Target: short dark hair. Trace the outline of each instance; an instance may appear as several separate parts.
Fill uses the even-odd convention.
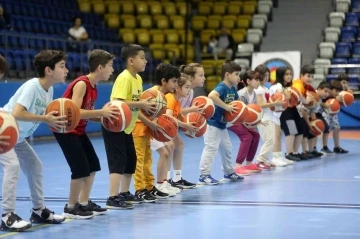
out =
[[[344,80],[348,82],[350,81],[349,76],[345,73],[340,73],[336,79],[336,80],[340,82]]]
[[[230,73],[230,74],[237,71],[241,71],[241,66],[233,61],[227,61],[223,64],[222,69],[222,78],[224,79],[226,73]]]
[[[172,78],[180,78],[180,72],[178,68],[168,63],[162,63],[158,65],[155,70],[155,80],[158,85],[161,85],[163,78],[167,82]]]
[[[305,65],[301,67],[301,68],[300,74],[302,75],[309,74],[315,74],[315,68],[311,65]]]
[[[6,75],[6,74],[8,71],[8,66],[5,58],[1,55],[0,56],[0,73]]]
[[[91,51],[88,56],[88,63],[89,71],[91,72],[95,72],[99,65],[100,65],[104,67],[107,63],[115,58],[115,56],[106,51],[99,49],[94,49],[96,50]]]
[[[320,82],[317,88],[318,89],[326,89],[324,88],[332,89],[332,87],[330,83],[325,81],[321,81],[323,82]]]
[[[341,85],[340,81],[336,80],[331,80],[330,83],[332,91],[334,88],[335,90],[340,92],[341,91],[343,90],[342,83]]]
[[[276,77],[275,84],[280,83],[283,87],[287,87],[291,86],[291,82],[285,84],[284,79],[287,70],[291,71],[291,68],[284,66],[281,67],[278,67],[276,70]]]
[[[140,51],[144,51],[143,47],[139,45],[135,44],[127,44],[129,45],[125,45],[121,50],[121,58],[125,65],[127,65],[127,62],[129,58],[131,58],[135,57],[138,53]]]
[[[37,73],[40,78],[45,77],[45,68],[48,67],[53,70],[55,69],[55,65],[62,60],[66,61],[66,56],[64,52],[55,50],[43,50],[35,56],[34,61],[34,66]]]
[[[263,65],[258,65],[255,69],[254,71],[260,74],[261,76],[261,82],[263,79],[264,75],[268,72],[270,75],[270,71],[267,66],[262,64]]]

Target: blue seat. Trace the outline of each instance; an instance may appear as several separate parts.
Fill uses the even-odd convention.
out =
[[[29,5],[27,4],[22,3],[17,6],[20,7],[20,9],[21,15],[25,16],[29,16],[28,9]]]
[[[78,53],[68,52],[67,54],[68,60],[72,62],[73,64],[73,68],[76,70],[80,69],[80,57]]]
[[[335,80],[338,76],[338,74],[330,74],[326,76],[326,81],[329,82],[332,80]]]
[[[25,26],[24,25],[23,19],[21,18],[14,18],[14,29],[18,31],[24,31]]]
[[[352,0],[351,7],[353,12],[360,12],[360,1],[358,0]]]
[[[344,58],[344,57],[346,58],[351,56],[351,50],[352,48],[351,43],[336,43],[336,45],[335,56],[340,58]]]
[[[8,46],[12,47],[13,48],[18,48],[18,38],[14,36],[8,36]]]
[[[355,74],[355,75],[350,74],[352,75],[349,75],[349,85],[354,86],[359,86],[360,84],[360,80],[359,75]]]
[[[24,20],[24,28],[26,32],[33,32],[33,28],[32,28],[34,20],[29,18],[29,19]]]
[[[360,57],[360,43],[354,43],[353,46],[353,52],[352,57],[355,58]]]
[[[331,64],[347,64],[348,62],[346,58],[335,58],[331,59]]]
[[[345,20],[345,25],[348,26],[359,26],[359,18],[357,13],[346,13]]]
[[[341,42],[354,42],[356,41],[356,37],[357,31],[356,27],[350,26],[346,26],[341,29]]]
[[[346,71],[346,69],[344,68],[330,68],[330,74],[336,74],[345,73]]]

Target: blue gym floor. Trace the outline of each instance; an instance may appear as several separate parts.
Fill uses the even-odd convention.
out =
[[[225,183],[215,186],[204,186],[185,191],[173,198],[150,204],[141,204],[130,210],[109,211],[108,215],[96,217],[89,220],[67,220],[63,225],[33,225],[32,229],[22,233],[12,233],[0,232],[0,237],[37,239],[90,238],[168,238],[172,239],[197,238],[215,239],[219,238],[287,238],[291,239],[328,238],[360,238],[360,193],[359,140],[346,140],[341,140],[341,145],[351,152],[346,155],[332,156],[300,162],[294,165],[255,175],[247,176],[243,182]],[[47,207],[61,214],[67,200],[70,175],[68,167],[59,146],[52,140],[51,142],[33,144],[44,166],[44,188]],[[203,139],[191,139],[184,137],[185,143],[183,170],[184,179],[197,183],[199,168],[199,161],[203,147]],[[97,174],[92,192],[93,200],[104,206],[108,191],[108,172],[103,142],[101,138],[93,138],[92,141],[101,161],[102,171]],[[26,179],[22,173],[18,188],[17,213],[27,221],[30,215],[31,203]],[[218,155],[213,170],[213,176],[219,180],[223,177]],[[231,133],[233,144],[233,157],[235,158],[240,141]],[[353,138],[359,138],[360,132],[352,132]],[[158,155],[153,153],[155,167]],[[332,138],[329,147],[332,148]]]

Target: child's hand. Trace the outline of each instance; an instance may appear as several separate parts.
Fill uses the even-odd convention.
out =
[[[147,99],[142,100],[143,104],[143,105],[142,109],[143,108],[147,114],[151,114],[155,112],[156,112],[156,108],[157,104],[155,102],[151,102],[152,97],[148,97]]]
[[[331,104],[326,103],[325,102],[323,106],[325,109],[329,109],[331,106]]]
[[[279,99],[275,101],[274,104],[274,105],[278,105],[281,106],[285,104],[285,102],[286,101],[282,100]]]
[[[201,108],[205,105],[203,103],[202,105],[192,106],[188,109],[190,109],[190,112],[197,112],[201,114],[203,113],[204,109],[205,108]]]
[[[195,124],[195,122],[191,122],[193,123],[185,123],[185,127],[184,128],[191,134],[195,134],[199,129],[192,124]]]
[[[0,135],[0,145],[7,146],[9,146],[9,142],[8,141],[10,138],[10,136],[4,136]],[[1,147],[0,148],[0,152],[1,152],[3,151]]]
[[[306,101],[309,102],[313,101],[314,99],[313,95],[311,94],[307,94],[306,97]]]
[[[291,95],[291,91],[287,89],[285,89],[284,92],[283,92],[286,98],[286,99],[290,99]]]
[[[344,101],[344,99],[343,95],[338,95],[336,98],[337,101],[342,102]]]
[[[234,113],[239,109],[236,107],[234,106],[236,105],[228,104],[226,110],[226,111]]]
[[[157,120],[156,118],[155,120],[151,121],[148,126],[152,130],[154,135],[158,136],[159,134],[159,130],[161,130],[165,132],[165,131],[162,127],[158,125]]]
[[[107,108],[101,110],[102,116],[103,117],[108,119],[109,120],[112,125],[113,123],[111,119],[116,119],[119,114],[120,116],[120,112],[117,112],[116,110],[109,107],[105,107]]]
[[[50,126],[55,129],[59,131],[63,128],[65,128],[65,126],[68,121],[66,120],[66,116],[54,116],[59,113],[56,111],[51,111],[53,112],[49,112],[46,116],[45,114],[45,122]]]

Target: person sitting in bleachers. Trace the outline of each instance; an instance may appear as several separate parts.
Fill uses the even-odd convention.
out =
[[[75,17],[73,21],[73,26],[69,29],[68,33],[70,37],[74,40],[79,41],[85,41],[89,39],[88,33],[87,33],[86,29],[82,26],[82,22],[80,17]]]
[[[0,4],[0,30],[12,30],[12,28],[10,24],[11,21],[10,16],[9,14],[5,12],[2,6]]]
[[[221,31],[221,36],[220,34],[217,38],[217,43],[216,47],[214,47],[212,52],[215,60],[218,60],[218,54],[225,53],[226,53],[226,60],[232,60],[235,46],[235,43],[232,36],[229,34],[227,32],[225,28],[222,28]]]

